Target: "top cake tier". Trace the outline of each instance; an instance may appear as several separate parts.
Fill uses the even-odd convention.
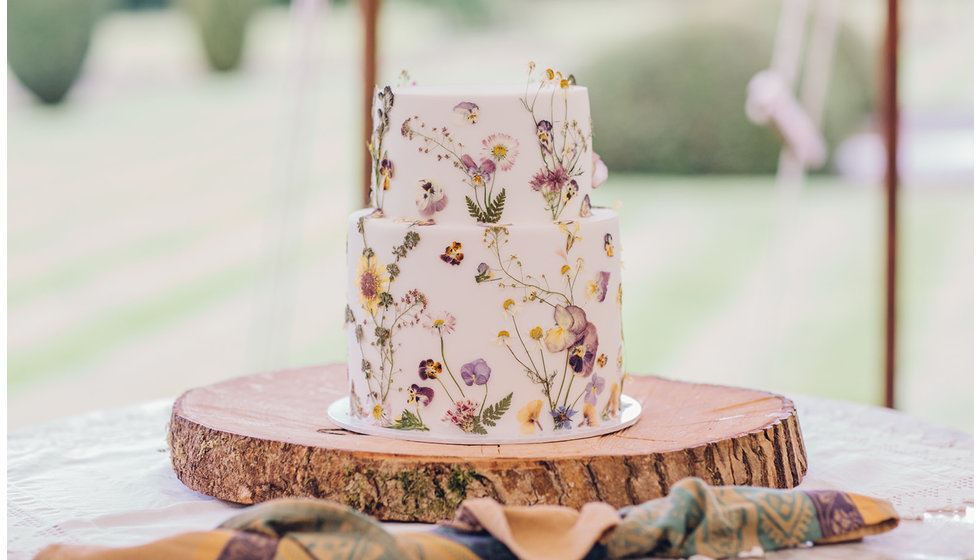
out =
[[[370,148],[373,157],[372,204],[390,218],[450,224],[502,223],[521,224],[573,219],[588,214],[588,195],[593,183],[592,129],[587,89],[558,80],[517,87],[401,87],[378,89],[373,109],[375,128]]]

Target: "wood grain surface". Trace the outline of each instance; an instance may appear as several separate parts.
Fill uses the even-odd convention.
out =
[[[806,456],[794,406],[788,398],[756,390],[680,382],[652,376],[634,376],[624,391],[642,403],[643,414],[636,425],[613,434],[564,442],[504,445],[454,445],[412,442],[358,434],[333,426],[325,411],[331,402],[346,395],[346,364],[330,365],[257,374],[189,390],[174,404],[169,435],[172,464],[179,479],[191,489],[228,501],[249,504],[286,496],[316,497],[343,503],[380,519],[430,522],[451,517],[460,501],[468,497],[491,497],[509,505],[559,504],[577,508],[590,501],[605,501],[617,507],[640,503],[666,494],[671,484],[686,476],[697,476],[714,485],[750,485],[780,488],[797,486],[806,471]]]

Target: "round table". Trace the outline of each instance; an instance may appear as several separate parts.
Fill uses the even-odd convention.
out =
[[[137,545],[184,532],[213,529],[242,507],[188,490],[176,477],[171,467],[166,436],[173,400],[160,400],[113,410],[99,411],[20,429],[7,434],[8,558],[30,558],[46,545],[57,543],[115,546]],[[877,558],[942,559],[973,557],[973,436],[932,424],[893,410],[801,395],[789,395],[796,405],[810,468],[800,487],[806,489],[833,488],[890,500],[903,519],[896,530],[855,543],[767,552],[767,559]],[[394,532],[425,529],[425,524],[385,523],[387,529]]]

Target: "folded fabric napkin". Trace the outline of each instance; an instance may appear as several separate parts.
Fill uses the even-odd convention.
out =
[[[668,496],[618,510],[605,503],[588,503],[579,511],[561,506],[503,506],[490,499],[465,499],[452,521],[426,532],[391,534],[380,523],[358,512],[331,502],[292,498],[271,501],[248,508],[213,531],[188,533],[137,547],[115,549],[57,545],[46,548],[36,558],[43,560],[120,559],[124,558],[245,560],[365,558],[399,560],[499,559],[518,558],[527,560],[705,556],[713,558],[733,557],[745,551],[782,549],[810,542],[818,544],[848,541],[891,530],[898,525],[898,516],[889,502],[837,491],[774,490],[750,487],[712,487],[699,479],[689,478],[676,482]]]

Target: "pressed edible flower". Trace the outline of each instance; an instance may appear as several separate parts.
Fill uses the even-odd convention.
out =
[[[426,217],[430,217],[435,213],[444,209],[448,203],[448,198],[442,188],[430,180],[425,179],[419,181],[419,190],[416,195],[416,205],[421,215]]]
[[[386,158],[381,160],[380,164],[379,164],[383,190],[389,190],[390,186],[390,182],[393,177],[393,163],[388,159]]]
[[[542,400],[538,399],[530,402],[518,411],[517,418],[520,424],[520,431],[525,434],[530,434],[534,433],[536,429],[540,431],[543,430],[538,420],[543,406]]]
[[[580,223],[576,221],[568,221],[566,222],[557,222],[557,225],[560,231],[566,235],[566,245],[565,250],[569,251],[576,241],[580,241],[582,238],[578,233],[580,230]],[[568,226],[574,226],[571,228]]]
[[[468,399],[455,402],[454,407],[447,411],[443,421],[451,423],[455,425],[465,432],[472,432],[476,424],[475,414],[479,405],[473,401]]]
[[[586,403],[583,407],[582,414],[583,412],[583,420],[579,423],[579,427],[585,426],[590,427],[595,427],[599,425],[599,421],[596,409],[593,403]]]
[[[619,415],[621,389],[618,382],[614,382],[611,388],[609,400],[608,400],[604,411],[611,417],[615,417]]]
[[[602,161],[600,157],[597,153],[593,152],[592,157],[593,166],[592,181],[592,187],[597,188],[603,184],[608,178],[608,168]]]
[[[588,282],[586,288],[586,294],[587,298],[601,302],[605,300],[608,290],[608,284],[610,276],[610,273],[605,271],[599,271],[597,274],[595,279]]]
[[[579,216],[585,218],[592,216],[592,209],[590,197],[587,193],[583,198],[582,203],[580,207]]]
[[[470,155],[466,154],[459,158],[469,178],[472,185],[476,187],[485,186],[489,184],[491,175],[496,171],[496,165],[492,159],[482,159],[479,166]]]
[[[550,155],[553,151],[553,126],[551,122],[546,120],[542,120],[537,123],[537,134],[541,150]]]
[[[368,256],[362,255],[359,259],[355,279],[355,285],[362,307],[372,315],[376,314],[381,300],[381,294],[386,292],[390,280],[385,268],[378,263],[375,255]]]
[[[601,394],[605,386],[605,380],[594,373],[590,381],[586,386],[585,393],[585,402],[590,403],[594,405],[596,403],[598,395]]]
[[[549,413],[553,416],[555,430],[564,429],[572,429],[572,424],[571,419],[578,411],[574,410],[568,406],[559,406],[556,411],[552,411]]]
[[[598,344],[598,339],[597,330],[593,323],[588,323],[582,334],[576,340],[569,349],[568,365],[570,366],[574,373],[586,377],[591,374],[594,366]]]
[[[390,405],[382,403],[376,402],[370,409],[368,413],[368,419],[370,423],[379,426],[386,427],[391,425],[391,414]]]
[[[569,180],[568,188],[565,192],[565,197],[566,203],[570,201],[578,194],[579,188],[578,184],[576,180]]]
[[[456,321],[455,317],[448,312],[444,311],[433,315],[426,314],[427,321],[424,325],[436,334],[450,334],[454,332]]]
[[[588,323],[584,310],[576,305],[564,306],[555,306],[554,316],[557,327],[549,329],[545,338],[545,346],[551,352],[561,352],[571,347],[585,330]]]
[[[500,345],[506,345],[509,341],[510,336],[509,332],[505,330],[502,330],[498,332],[496,339],[496,343]]]
[[[493,276],[492,272],[491,272],[487,263],[481,262],[477,268],[477,274],[475,275],[475,279],[477,283],[484,282],[490,280]]]
[[[436,379],[442,371],[442,364],[439,362],[431,359],[421,360],[419,367],[419,375],[422,380],[432,379]]]
[[[458,242],[454,241],[446,248],[444,254],[440,255],[441,260],[452,265],[459,265],[462,261],[464,257],[462,250],[462,244]]]
[[[428,406],[434,397],[434,390],[429,387],[420,386],[416,384],[412,384],[408,391],[408,404],[420,404],[423,406]]]
[[[462,379],[467,386],[478,385],[485,385],[490,377],[491,369],[487,363],[482,357],[478,359],[467,363],[461,366],[460,373]]]
[[[466,101],[459,103],[453,107],[453,111],[457,118],[458,122],[473,124],[477,124],[480,113],[480,108],[474,103]]]
[[[500,133],[495,133],[482,141],[484,152],[487,158],[496,162],[501,170],[506,171],[510,170],[513,166],[516,160],[518,153],[518,141],[514,138],[508,135]]]

